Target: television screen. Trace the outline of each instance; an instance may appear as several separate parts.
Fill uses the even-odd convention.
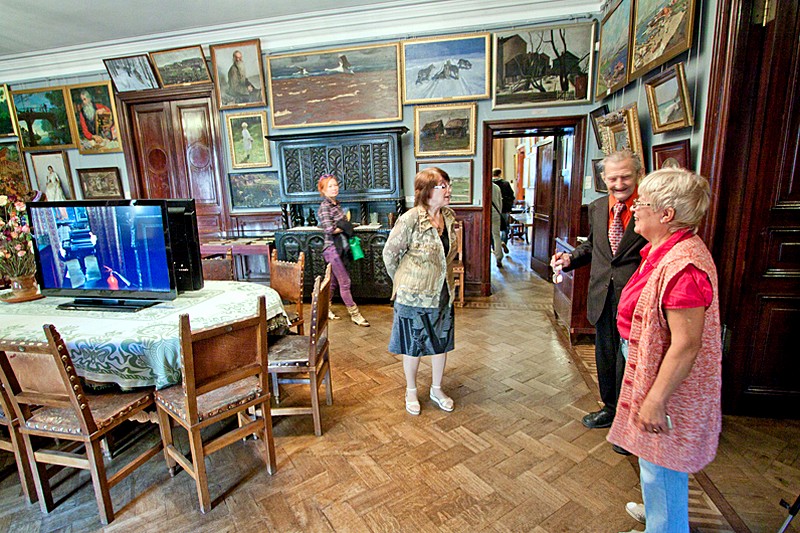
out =
[[[117,201],[31,202],[28,207],[34,237],[38,279],[43,295],[95,298],[165,300],[174,299],[177,295],[171,255],[166,208],[163,201],[143,200],[123,200]]]

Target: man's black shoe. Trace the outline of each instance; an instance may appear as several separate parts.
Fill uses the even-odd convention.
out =
[[[600,428],[607,428],[611,426],[615,415],[615,413],[606,407],[605,407],[600,410],[588,414],[583,417],[582,422],[584,426],[591,429]]]
[[[630,452],[619,446],[612,443],[612,447],[613,451],[621,455],[627,456],[632,455],[631,452]]]

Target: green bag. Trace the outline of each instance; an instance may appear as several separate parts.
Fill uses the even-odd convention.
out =
[[[364,258],[364,254],[359,237],[354,236],[348,240],[352,256],[354,261],[359,260]]]

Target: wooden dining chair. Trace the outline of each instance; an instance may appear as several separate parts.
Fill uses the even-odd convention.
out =
[[[305,257],[304,253],[300,252],[297,262],[292,262],[279,260],[277,256],[277,250],[273,249],[269,260],[270,282],[270,287],[278,292],[284,304],[294,305],[294,309],[286,309],[290,328],[296,328],[298,335],[304,335],[303,292]]]
[[[12,453],[16,463],[22,489],[27,500],[31,503],[37,502],[36,488],[28,459],[26,446],[19,429],[19,421],[4,387],[0,386],[0,426],[4,426],[8,434],[8,438],[0,432],[0,450]]]
[[[0,377],[19,421],[19,427],[42,511],[47,513],[55,507],[46,464],[83,469],[90,472],[101,521],[106,525],[114,520],[114,512],[109,490],[163,449],[161,441],[147,449],[111,476],[107,475],[100,442],[109,432],[153,404],[152,390],[125,393],[87,394],[84,390],[64,341],[53,325],[44,325],[47,342],[10,343],[0,340]],[[43,437],[39,440],[55,441],[53,446],[33,448],[31,436]],[[74,453],[79,448],[83,448],[82,453]]]
[[[235,266],[232,253],[229,251],[224,254],[214,254],[202,257],[201,261],[203,276],[203,280],[212,280],[229,281],[235,279]]]
[[[465,268],[463,260],[463,241],[464,237],[463,226],[463,222],[459,221],[454,222],[455,231],[457,238],[457,251],[452,268],[455,279],[455,288],[457,291],[457,295],[455,299],[455,305],[462,308],[464,304],[464,294]]]
[[[180,337],[182,384],[156,391],[155,396],[162,433],[165,455],[172,476],[177,462],[195,481],[201,512],[205,513],[211,509],[205,457],[252,434],[256,434],[266,447],[267,471],[273,475],[276,467],[267,373],[267,329],[265,296],[259,296],[257,303],[257,312],[255,316],[196,331],[191,331],[189,315],[180,315]],[[204,443],[200,430],[236,415],[239,421],[239,426]],[[192,460],[187,459],[174,444],[172,430],[173,420],[188,432]],[[252,407],[260,409],[261,417],[246,413]]]
[[[272,411],[274,416],[289,415],[312,415],[316,435],[321,436],[322,432],[319,399],[320,384],[325,383],[327,404],[331,405],[333,401],[329,358],[328,315],[330,300],[331,264],[327,265],[324,279],[316,278],[312,295],[309,336],[285,335],[273,341],[270,348],[269,372],[273,377],[273,384],[307,384],[310,390],[310,406],[276,406]]]

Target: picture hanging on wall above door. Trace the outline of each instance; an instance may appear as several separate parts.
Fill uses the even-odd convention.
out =
[[[266,98],[264,86],[261,50],[259,38],[251,40],[210,46],[215,89],[219,109],[228,109],[266,106]]]
[[[598,57],[598,71],[595,96],[598,100],[606,97],[625,86],[628,82],[628,65],[631,18],[631,7],[634,0],[619,0],[616,6],[612,8],[604,18],[600,27],[600,39]]]

